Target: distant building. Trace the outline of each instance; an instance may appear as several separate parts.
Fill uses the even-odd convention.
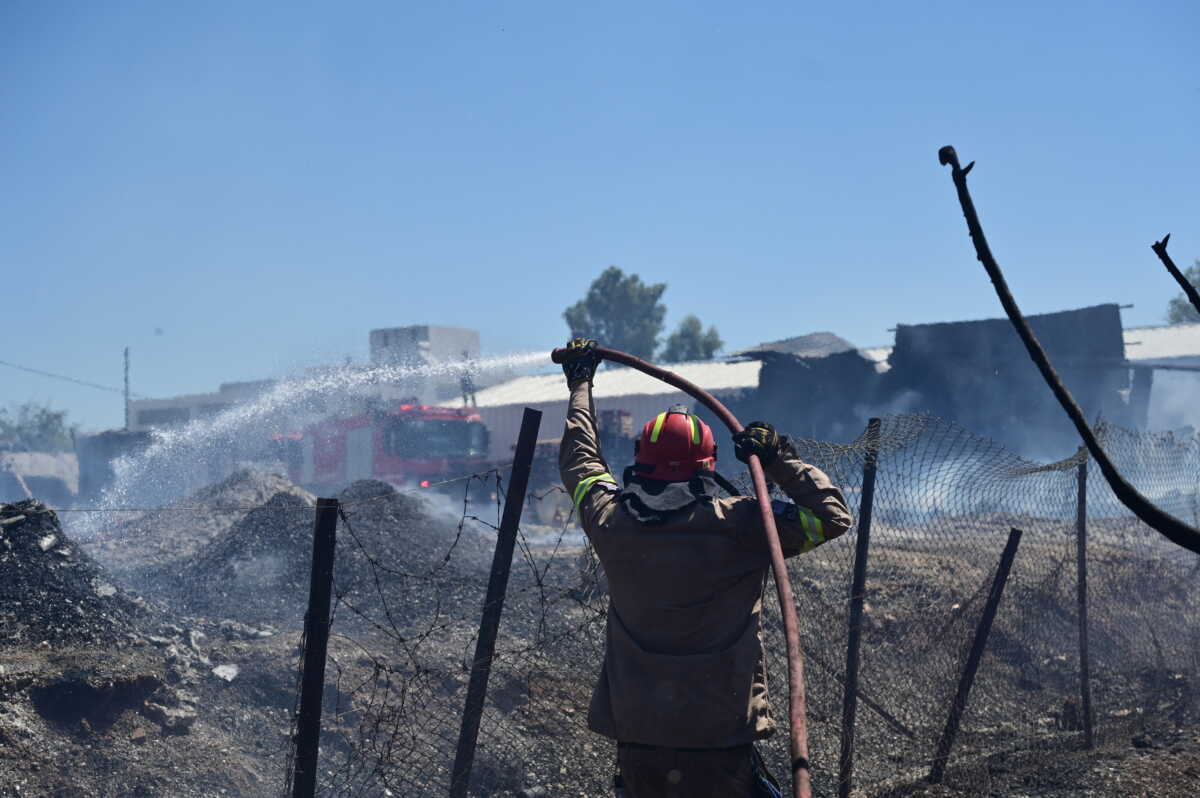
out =
[[[920,411],[947,418],[1032,457],[1047,459],[1069,455],[1078,445],[1078,438],[1007,318],[957,322],[896,326],[894,346],[860,349],[830,332],[818,332],[743,349],[732,360],[672,365],[682,376],[717,394],[742,421],[768,420],[787,433],[820,440],[849,441],[861,435],[870,416]],[[1193,355],[1200,363],[1200,330],[1145,328],[1136,331],[1144,340],[1141,362],[1125,352],[1132,329],[1123,333],[1118,305],[1112,304],[1026,317],[1058,372],[1090,420],[1101,418],[1122,426],[1145,425],[1147,402],[1152,423],[1164,416],[1157,410],[1169,397],[1130,377],[1150,368],[1184,367]],[[560,436],[567,395],[562,377],[558,374],[514,379],[479,392],[480,411],[492,432],[493,457],[503,459],[515,440],[522,408],[527,405],[543,410],[542,439]],[[630,369],[606,369],[596,375],[595,400],[598,410],[628,410],[639,423],[677,400],[693,406],[695,402],[669,387]],[[731,452],[722,432],[722,458]]]
[[[436,404],[459,398],[477,388],[469,370],[471,362],[480,359],[480,334],[477,330],[431,325],[410,326],[372,330],[369,335],[370,361],[373,366],[395,366],[404,376],[405,391],[424,403]]]
[[[1139,429],[1168,430],[1189,426],[1200,429],[1200,357],[1200,324],[1177,324],[1171,325],[1122,328],[1124,359],[1121,369],[1128,369],[1130,375],[1124,408],[1116,414],[1128,426]],[[865,355],[879,361],[886,370],[891,368],[890,359],[894,347],[880,347],[861,351]]]
[[[480,359],[480,336],[477,330],[429,325],[412,326],[372,330],[369,334],[370,366],[321,366],[308,369],[307,374],[312,377],[339,371],[394,367],[394,374],[384,373],[379,383],[373,386],[363,401],[395,401],[407,399],[426,404],[462,404],[465,389],[478,390],[479,380],[471,375],[471,363]],[[130,431],[141,431],[184,424],[213,417],[237,405],[253,401],[277,386],[278,380],[263,380],[222,383],[216,392],[186,395],[167,398],[130,400]]]
[[[409,366],[456,361],[466,358],[478,359],[480,355],[480,332],[470,329],[431,325],[414,325],[410,326],[370,330],[369,336],[370,359],[372,364]]]
[[[1050,391],[1008,318],[896,326],[894,347],[888,358],[889,370],[881,376],[876,402],[877,411],[914,410],[948,418],[975,432],[992,437],[1021,452],[1042,458],[1067,454],[1078,445],[1078,435]],[[1101,418],[1122,426],[1135,425],[1128,401],[1130,375],[1126,360],[1119,305],[1111,304],[1025,317],[1057,372],[1089,420]]]
[[[108,430],[92,435],[77,435],[75,441],[78,469],[78,498],[84,502],[93,502],[99,499],[104,491],[115,481],[113,462],[119,458],[135,456],[152,444],[152,435],[147,431]]]
[[[853,439],[863,428],[862,404],[876,389],[879,375],[887,366],[872,350],[861,350],[831,332],[818,332],[764,344],[739,351],[734,355],[762,361],[758,389],[740,402],[734,412],[747,421],[765,419],[791,434],[812,438],[843,440]]]
[[[1172,325],[1128,328],[1124,330],[1125,355],[1133,374],[1133,388],[1130,401],[1140,425],[1153,429],[1175,429],[1186,426],[1200,429],[1200,324],[1176,324]]]
[[[213,417],[238,404],[258,398],[261,394],[275,386],[276,380],[222,383],[216,392],[210,393],[186,395],[161,399],[143,399],[131,400],[129,404],[130,431],[145,431],[153,428],[185,424],[191,421]]]

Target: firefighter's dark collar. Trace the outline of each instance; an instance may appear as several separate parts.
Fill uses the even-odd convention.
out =
[[[686,510],[698,502],[710,502],[723,495],[736,496],[740,493],[727,479],[715,472],[700,472],[687,481],[671,482],[650,479],[636,473],[635,467],[629,467],[624,472],[625,487],[618,497],[618,501],[624,510],[640,523],[651,525],[666,523],[672,517]]]

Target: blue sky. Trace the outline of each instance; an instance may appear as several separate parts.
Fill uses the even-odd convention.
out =
[[[831,330],[859,345],[887,344],[894,324],[998,316],[1001,309],[973,253],[938,146],[953,143],[964,160],[978,160],[971,184],[994,250],[1027,313],[1121,301],[1127,326],[1160,323],[1174,288],[1148,247],[1169,230],[1177,263],[1200,257],[1200,60],[1196,46],[1200,8],[1195,2],[974,4],[950,3],[299,3],[7,2],[0,6],[0,265],[4,278],[0,359],[119,386],[122,347],[133,348],[133,390],[154,397],[212,390],[222,381],[280,375],[305,365],[365,358],[368,329],[434,322],[478,328],[488,353],[550,349],[568,333],[560,314],[609,263],[667,285],[668,326],[690,312],[717,326],[731,348],[818,330]],[[90,429],[121,424],[120,397],[0,367],[0,403],[47,401]]]

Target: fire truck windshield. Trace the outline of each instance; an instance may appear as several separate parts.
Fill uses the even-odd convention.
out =
[[[383,443],[387,455],[412,458],[433,457],[461,458],[482,457],[487,454],[488,440],[486,427],[480,422],[404,417],[392,422],[386,430]]]

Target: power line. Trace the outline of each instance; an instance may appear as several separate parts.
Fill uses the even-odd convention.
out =
[[[65,375],[55,373],[0,360],[0,365],[6,366],[37,375],[60,380],[91,388],[120,394],[125,392],[120,388],[107,386],[79,379]],[[134,393],[130,393],[130,397],[137,397],[141,398],[141,395]]]

